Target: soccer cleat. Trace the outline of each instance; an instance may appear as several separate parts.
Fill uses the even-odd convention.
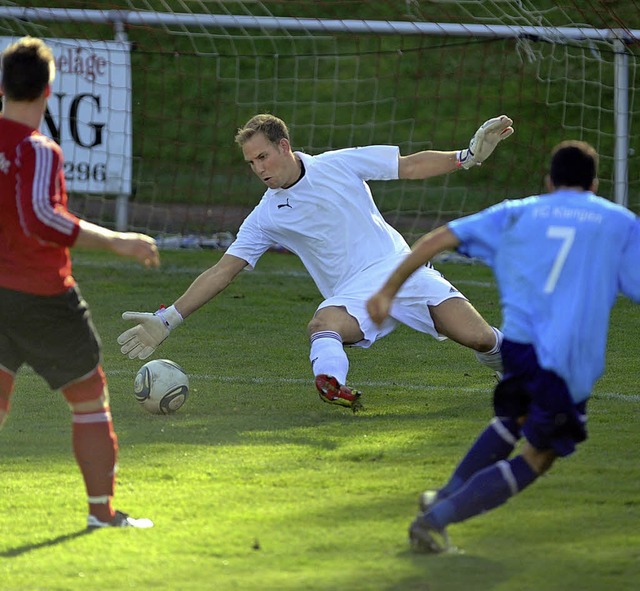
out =
[[[437,498],[438,492],[437,490],[428,490],[423,492],[420,496],[418,501],[420,510],[423,513],[425,513],[431,509],[436,503],[439,499]]]
[[[150,528],[154,526],[153,522],[149,519],[145,518],[133,518],[122,512],[116,510],[114,517],[111,521],[105,522],[99,520],[93,515],[89,514],[87,520],[87,529],[96,529],[110,527],[122,527],[145,528]]]
[[[351,408],[354,414],[363,408],[360,400],[361,392],[353,390],[347,386],[341,385],[335,377],[324,374],[321,374],[315,377],[315,384],[321,399],[325,402]]]
[[[417,553],[439,554],[440,553],[455,552],[457,549],[451,545],[446,530],[439,530],[429,525],[422,513],[419,513],[410,526],[409,531],[409,541],[411,549]]]

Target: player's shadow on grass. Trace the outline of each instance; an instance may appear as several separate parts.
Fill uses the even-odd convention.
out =
[[[7,558],[11,558],[20,556],[29,552],[57,545],[83,536],[91,533],[95,530],[84,528],[84,529],[71,533],[58,536],[54,538],[33,544],[27,544],[6,550],[0,552],[0,557]]]
[[[467,554],[463,551],[456,554],[417,554],[407,549],[397,553],[398,558],[410,561],[419,572],[404,578],[385,587],[380,587],[381,591],[432,591],[436,589],[444,591],[477,590],[481,589],[486,590],[493,589],[504,584],[508,579],[508,572],[499,561]]]

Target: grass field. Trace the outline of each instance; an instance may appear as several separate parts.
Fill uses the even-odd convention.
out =
[[[356,415],[320,402],[311,384],[305,327],[320,298],[296,257],[280,254],[265,255],[255,271],[245,273],[214,301],[191,317],[156,352],[181,364],[191,376],[190,399],[175,416],[162,417],[145,414],[131,395],[134,374],[142,363],[125,359],[114,341],[127,325],[118,317],[126,309],[153,311],[160,303],[170,304],[199,272],[217,260],[219,253],[164,252],[162,272],[146,272],[106,255],[79,251],[75,256],[75,272],[104,342],[104,364],[109,380],[114,418],[121,443],[116,507],[157,522],[153,530],[114,530],[85,533],[85,491],[71,452],[69,414],[60,394],[52,394],[28,368],[20,372],[11,415],[0,437],[0,587],[1,591],[152,590],[481,591],[637,590],[640,573],[640,468],[636,458],[640,416],[638,373],[640,309],[622,299],[614,309],[607,371],[597,386],[590,408],[590,438],[571,459],[561,462],[534,487],[496,511],[450,528],[451,537],[465,554],[433,557],[413,555],[408,549],[405,530],[414,515],[419,491],[442,483],[465,448],[489,420],[493,377],[464,349],[401,328],[368,351],[351,350],[351,382],[364,390],[365,412]],[[500,322],[496,293],[489,270],[478,266],[442,265],[446,275],[464,291],[491,322]]]

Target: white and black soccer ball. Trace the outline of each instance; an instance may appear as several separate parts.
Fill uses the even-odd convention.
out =
[[[182,407],[186,400],[189,392],[189,382],[187,374],[180,366],[171,360],[163,359],[150,361],[141,367],[136,376],[134,383],[134,393],[135,397],[144,409],[153,414],[172,414]]]

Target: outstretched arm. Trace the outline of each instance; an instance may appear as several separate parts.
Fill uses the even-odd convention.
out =
[[[224,254],[216,264],[198,276],[184,293],[175,301],[174,305],[184,319],[186,317],[209,301],[226,288],[247,264],[245,260],[232,255]]]
[[[398,176],[401,179],[424,179],[449,173],[455,171],[459,168],[456,151],[439,151],[427,150],[404,156],[400,156]]]
[[[160,262],[158,250],[154,239],[146,235],[133,232],[121,232],[113,231],[85,220],[79,220],[80,229],[77,237],[74,246],[81,247],[109,250],[118,255],[133,258],[147,267],[158,267]]]
[[[170,308],[162,308],[153,313],[143,312],[124,312],[121,318],[139,323],[122,333],[117,340],[121,347],[121,352],[132,359],[147,359],[155,350],[169,335],[172,330],[181,324],[186,317],[209,301],[228,286],[236,276],[248,263],[242,259],[231,255],[224,254],[218,263],[197,277],[180,298]]]
[[[485,122],[476,132],[472,138],[468,148],[456,151],[423,151],[399,158],[399,179],[423,179],[449,173],[461,167],[467,169],[480,165],[491,155],[498,143],[513,134],[514,130],[512,126],[513,122],[509,117],[502,115]]]
[[[389,314],[392,301],[399,289],[415,270],[423,266],[436,255],[445,250],[455,249],[459,244],[459,240],[447,226],[442,226],[419,239],[413,247],[412,251],[396,269],[379,291],[370,298],[367,303],[367,309],[370,316],[377,324],[381,324]]]

